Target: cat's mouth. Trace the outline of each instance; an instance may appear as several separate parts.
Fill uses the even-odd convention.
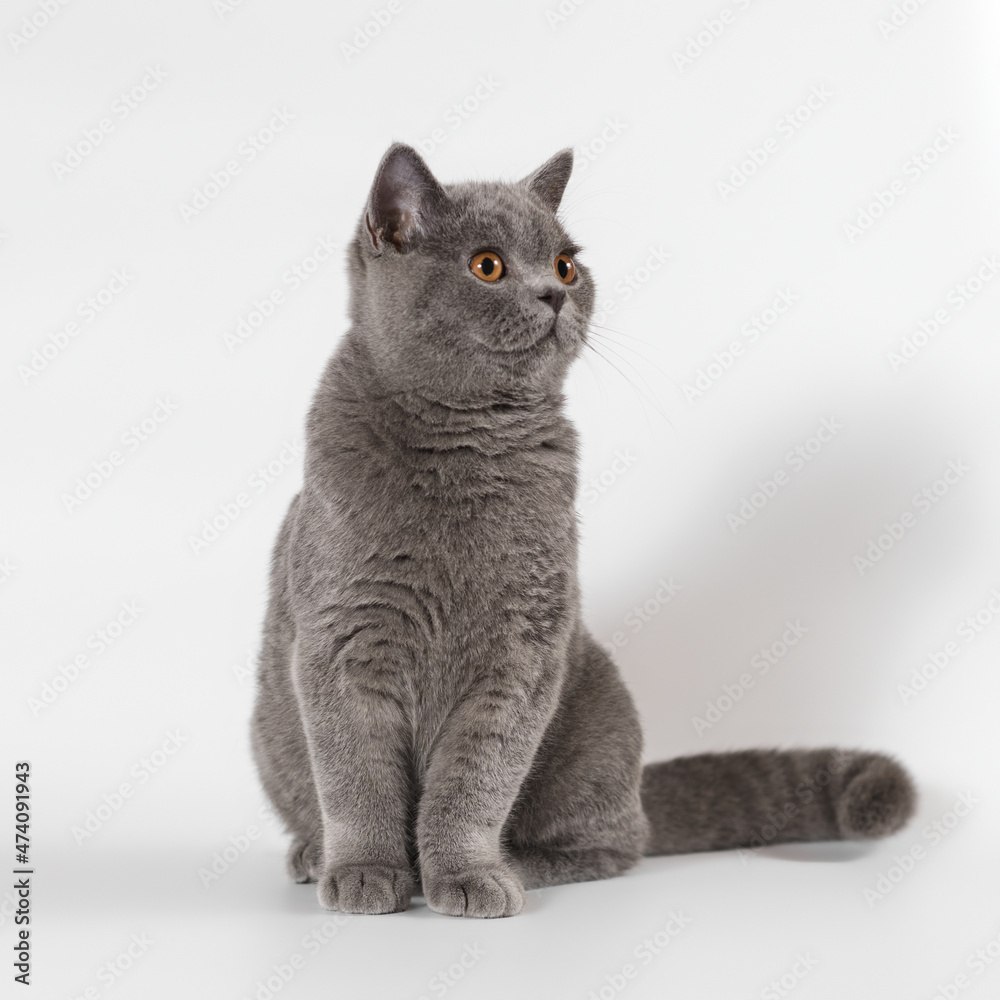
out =
[[[558,342],[557,321],[555,317],[543,333],[530,343],[501,347],[494,345],[483,345],[492,353],[506,355],[520,355],[542,349],[550,342]]]
[[[556,326],[557,328],[557,317],[553,317],[553,319],[544,335],[536,341],[534,346],[538,346],[544,343],[550,339],[557,339]]]
[[[550,342],[554,342],[558,340],[556,329],[556,320],[555,317],[545,332],[533,342],[522,349],[529,351],[538,350],[546,346]]]

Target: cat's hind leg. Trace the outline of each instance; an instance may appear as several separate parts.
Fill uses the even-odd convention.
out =
[[[528,888],[615,877],[635,865],[643,854],[649,830],[639,797],[641,766],[641,733],[635,706],[612,661],[589,637],[583,637],[563,690],[559,706],[505,826],[504,843],[512,865]]]
[[[310,838],[295,836],[289,848],[286,858],[286,868],[291,879],[298,883],[312,883],[317,882],[322,871],[322,838],[320,833]]]
[[[295,626],[287,602],[284,558],[296,506],[294,500],[276,543],[272,564],[270,598],[265,620],[257,677],[257,692],[251,726],[251,739],[253,754],[264,790],[288,831],[295,836],[287,857],[286,866],[292,879],[298,882],[315,881],[320,870],[323,832],[318,799],[299,709],[291,678],[291,660],[295,637]]]
[[[545,847],[519,847],[512,854],[512,865],[522,879],[525,889],[529,889],[609,878],[622,874],[634,866],[638,859],[634,853],[610,848],[565,848],[549,846]]]

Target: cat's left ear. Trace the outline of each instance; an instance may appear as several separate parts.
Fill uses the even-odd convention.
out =
[[[556,154],[531,174],[522,180],[521,184],[539,197],[548,208],[555,212],[558,208],[572,171],[574,157],[572,149],[567,148]]]
[[[376,172],[366,208],[366,224],[373,249],[380,253],[386,241],[391,242],[400,253],[408,250],[425,225],[428,217],[446,198],[445,192],[417,152],[410,146],[395,142],[384,155]]]

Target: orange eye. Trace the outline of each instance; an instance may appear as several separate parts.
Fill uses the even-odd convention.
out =
[[[565,254],[561,254],[555,258],[555,269],[558,279],[565,284],[572,283],[575,277],[575,266],[571,257]]]
[[[487,282],[497,281],[502,275],[504,271],[504,265],[499,255],[491,251],[486,251],[477,254],[470,259],[469,266],[471,271],[480,279]]]

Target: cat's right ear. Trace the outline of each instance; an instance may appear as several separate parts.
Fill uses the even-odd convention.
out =
[[[400,252],[407,252],[426,225],[427,218],[446,197],[445,192],[417,152],[410,146],[395,142],[384,155],[378,167],[368,200],[365,222],[373,252],[381,253],[389,242]]]

